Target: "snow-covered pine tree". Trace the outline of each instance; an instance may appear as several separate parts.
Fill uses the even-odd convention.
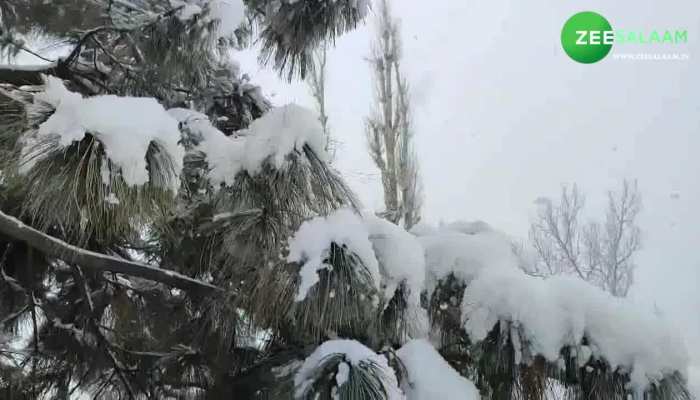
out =
[[[315,114],[295,105],[273,108],[228,59],[227,49],[261,39],[263,56],[288,76],[305,75],[314,46],[354,27],[368,13],[368,2],[360,0],[169,0],[8,0],[0,3],[4,52],[34,51],[23,39],[30,28],[70,47],[67,56],[38,67],[0,66],[0,234],[0,397],[9,399],[68,398],[123,399],[475,399],[544,398],[552,387],[571,398],[624,399],[631,394],[658,399],[688,399],[683,383],[686,355],[676,333],[657,319],[582,282],[562,278],[542,280],[527,276],[516,267],[507,238],[483,224],[454,224],[435,230],[423,227],[412,234],[384,220],[357,212],[356,201],[339,176],[325,164],[323,131]]]

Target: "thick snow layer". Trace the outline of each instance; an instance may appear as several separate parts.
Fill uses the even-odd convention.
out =
[[[497,271],[493,273],[485,273],[473,280],[467,289],[463,302],[465,329],[474,340],[482,340],[499,319],[518,323],[530,344],[531,350],[554,362],[559,356],[559,350],[566,345],[578,345],[584,335],[589,339],[593,357],[602,357],[614,367],[620,366],[631,368],[632,385],[640,391],[651,381],[659,380],[666,374],[675,371],[685,372],[687,364],[687,355],[681,338],[660,318],[626,300],[615,298],[587,283],[572,277],[557,277],[542,279],[528,276],[518,271],[511,272]]]
[[[281,168],[284,164],[286,157],[295,150],[301,151],[306,143],[322,161],[328,159],[324,149],[325,143],[323,131],[317,115],[313,111],[294,104],[289,104],[285,106],[273,109],[251,123],[248,129],[239,131],[240,135],[246,137],[246,156],[244,168],[253,174],[259,171],[264,161],[269,160],[277,168]]]
[[[357,255],[364,264],[376,285],[379,286],[380,276],[378,262],[374,253],[367,228],[360,217],[349,209],[340,209],[327,216],[312,219],[303,223],[289,241],[289,254],[286,261],[299,263],[303,266],[300,271],[301,280],[296,297],[297,302],[305,299],[309,289],[319,281],[318,271],[330,267],[322,262],[327,257],[331,243],[347,246],[348,250]]]
[[[347,383],[350,368],[359,366],[363,363],[373,362],[382,372],[382,379],[387,395],[387,400],[401,400],[406,398],[403,393],[398,387],[398,383],[393,369],[389,366],[385,357],[377,354],[357,341],[340,339],[327,341],[320,345],[304,362],[294,378],[295,398],[302,398],[309,388],[317,374],[319,368],[330,355],[342,354],[345,358],[345,363],[339,364],[336,380],[338,386]]]
[[[398,226],[386,220],[367,214],[362,217],[369,232],[369,237],[372,243],[378,260],[384,288],[384,298],[388,300],[392,298],[399,284],[404,280],[409,291],[407,299],[411,305],[418,306],[420,302],[420,295],[424,285],[425,275],[425,259],[423,248],[417,238]]]
[[[458,279],[468,283],[473,279],[484,269],[510,269],[517,261],[512,251],[511,246],[505,235],[496,231],[488,229],[476,234],[465,234],[448,227],[419,237],[426,253],[426,290],[431,294],[437,282],[453,274]]]
[[[238,173],[243,167],[245,156],[245,138],[236,136],[228,137],[222,132],[213,126],[207,116],[193,110],[181,108],[168,109],[168,113],[181,123],[183,127],[199,137],[199,143],[196,149],[204,154],[209,166],[208,177],[216,189],[222,184],[232,185]]]
[[[297,300],[303,300],[309,288],[319,281],[317,271],[328,267],[320,263],[326,257],[331,242],[346,245],[363,260],[375,281],[383,290],[383,298],[388,301],[394,296],[400,283],[405,281],[408,292],[406,299],[411,307],[418,308],[420,304],[420,295],[424,287],[425,273],[425,259],[423,249],[417,238],[396,225],[370,214],[359,216],[346,208],[326,217],[316,218],[303,224],[290,242],[289,262],[304,262],[300,273],[302,280],[299,290]]]
[[[105,153],[114,166],[118,167],[126,183],[130,185],[141,185],[148,182],[149,176],[145,157],[150,144],[155,141],[171,160],[175,174],[179,174],[182,168],[184,150],[178,143],[180,136],[177,121],[169,115],[154,98],[119,97],[112,95],[106,95],[83,98],[80,94],[69,91],[60,79],[49,76],[46,80],[44,92],[37,94],[35,98],[55,107],[55,111],[39,128],[36,138],[25,138],[25,146],[31,146],[39,137],[57,137],[59,146],[64,147],[82,139],[88,132],[96,137],[104,147]],[[22,172],[28,171],[38,159],[32,158],[23,162]],[[36,155],[31,149],[25,149],[22,153]],[[172,183],[175,188],[180,181],[174,178]]]
[[[320,159],[326,160],[323,132],[317,117],[313,112],[297,105],[291,104],[273,109],[258,119],[252,122],[249,128],[239,131],[233,136],[228,137],[214,127],[205,115],[186,109],[169,109],[172,116],[182,123],[193,132],[200,135],[202,139],[197,149],[205,155],[210,169],[208,177],[215,186],[222,184],[231,185],[238,173],[245,170],[253,176],[262,170],[264,163],[269,162],[276,168],[284,168],[286,157],[294,151],[302,151],[304,145],[309,145]]]
[[[386,291],[393,293],[392,285],[406,278],[411,288],[420,287],[421,263],[412,259],[425,252],[426,289],[431,294],[438,282],[451,274],[466,284],[462,307],[462,322],[471,339],[479,342],[500,322],[511,322],[514,330],[513,343],[518,353],[517,359],[522,360],[522,345],[527,345],[529,354],[539,354],[554,362],[558,361],[561,348],[572,345],[579,355],[579,362],[582,367],[591,358],[602,358],[612,366],[631,373],[631,387],[637,391],[673,372],[686,373],[688,360],[682,340],[660,317],[628,300],[615,298],[588,283],[572,277],[537,278],[527,275],[519,269],[508,237],[482,223],[463,223],[446,225],[436,229],[424,229],[418,238],[408,238],[401,229],[370,216],[361,220],[349,210],[342,210],[326,218],[317,218],[305,224],[290,242],[290,261],[303,262],[298,299],[303,299],[310,287],[318,281],[317,271],[325,266],[321,264],[331,241],[345,244],[364,260],[370,260],[372,268],[379,267],[387,285]],[[413,388],[415,394],[408,394],[411,399],[446,398],[447,394],[433,394],[428,390],[438,390],[441,384],[427,385],[423,390],[420,383]],[[438,376],[450,373],[438,368],[424,368],[420,371],[441,371]],[[418,326],[415,337],[426,334]],[[584,335],[590,344],[581,346]],[[422,346],[415,343],[405,349]],[[428,378],[430,374],[425,375],[413,379]],[[415,358],[431,359],[423,355]],[[368,234],[373,246],[367,240]]]
[[[450,366],[427,340],[421,339],[408,342],[398,350],[397,354],[406,369],[408,376],[408,385],[401,385],[408,400],[480,400],[479,392],[473,383],[462,376]]]
[[[167,113],[177,121],[182,124],[187,125],[194,124],[198,122],[209,122],[208,117],[204,114],[195,110],[186,108],[171,108],[167,110]]]
[[[203,136],[203,140],[196,149],[204,153],[209,167],[208,178],[216,189],[222,184],[229,186],[233,184],[237,175],[243,168],[246,158],[245,139],[238,137],[227,137],[220,131],[215,128],[207,121],[207,123],[198,123],[200,126],[200,132]]]
[[[590,340],[590,349],[582,348],[581,353],[603,358],[614,367],[621,367],[630,371],[633,388],[642,390],[649,384],[676,370],[685,374],[688,360],[682,340],[661,318],[628,300],[615,298],[584,281],[571,277],[538,278],[527,275],[519,269],[507,236],[490,229],[472,229],[478,225],[447,225],[435,233],[420,237],[426,252],[426,265],[428,272],[428,289],[431,293],[437,282],[451,273],[467,285],[462,303],[463,321],[466,331],[473,341],[483,340],[499,320],[513,322],[527,341],[531,351],[554,361],[558,360],[560,348],[568,345],[579,346],[584,335]],[[513,340],[518,350],[520,340]]]

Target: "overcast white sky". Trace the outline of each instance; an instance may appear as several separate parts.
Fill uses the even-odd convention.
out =
[[[685,332],[694,362],[700,364],[700,252],[700,159],[696,155],[700,149],[700,39],[700,4],[695,0],[560,1],[542,0],[529,1],[399,0],[394,11],[403,21],[405,67],[412,89],[417,147],[425,189],[425,219],[433,223],[458,219],[480,219],[514,236],[526,237],[534,200],[540,196],[558,196],[561,184],[575,182],[586,192],[589,213],[595,214],[603,208],[606,190],[616,187],[623,178],[637,178],[645,205],[639,221],[644,233],[644,248],[638,258],[639,268],[632,296],[662,309]],[[329,55],[328,109],[333,134],[341,143],[336,164],[368,208],[381,209],[381,193],[377,173],[366,153],[363,119],[369,111],[372,94],[369,68],[365,60],[374,26],[370,23],[339,39]],[[571,60],[562,52],[558,37],[563,24],[574,13],[588,10],[600,12],[617,30],[688,29],[688,44],[675,47],[614,47],[613,52],[678,52],[691,54],[687,61],[636,61],[607,58],[594,65],[580,65]],[[283,84],[271,72],[259,69],[250,55],[238,55],[242,65],[280,105],[292,101],[313,106],[304,84]]]

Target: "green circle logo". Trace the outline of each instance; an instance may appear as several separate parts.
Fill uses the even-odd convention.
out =
[[[564,25],[561,34],[561,42],[564,50],[569,57],[578,62],[588,64],[597,62],[604,58],[611,50],[614,40],[614,33],[610,23],[602,15],[589,11],[578,13],[569,18]]]

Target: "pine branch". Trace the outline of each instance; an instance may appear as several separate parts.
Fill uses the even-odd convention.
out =
[[[26,225],[17,219],[0,211],[0,232],[16,240],[22,241],[49,256],[58,258],[70,264],[77,264],[86,269],[98,272],[113,272],[141,278],[169,285],[185,290],[197,291],[203,293],[221,293],[222,289],[214,285],[185,276],[170,270],[156,268],[142,263],[130,261],[111,256],[90,251],[69,244],[61,240],[46,234]]]
[[[89,313],[88,322],[93,332],[97,338],[99,346],[102,348],[105,354],[111,362],[113,369],[117,374],[124,387],[127,391],[130,400],[134,400],[135,398],[134,392],[130,384],[123,371],[124,370],[123,366],[116,357],[111,347],[111,344],[102,333],[96,321],[95,309],[89,290],[88,285],[85,279],[84,275],[79,267],[74,266],[74,276],[76,280],[80,285],[81,293],[85,300]]]

